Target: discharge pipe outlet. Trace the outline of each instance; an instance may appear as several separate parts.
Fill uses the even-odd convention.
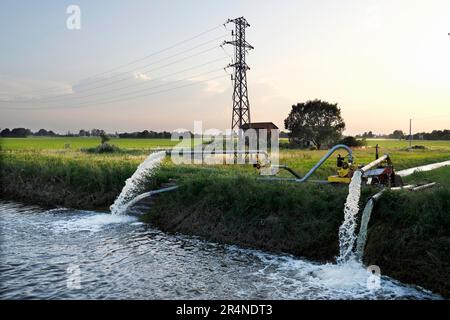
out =
[[[346,145],[342,144],[339,144],[332,147],[319,161],[303,178],[296,180],[298,182],[303,182],[307,181],[312,174],[338,149],[345,149],[348,153],[350,163],[351,162],[353,162],[353,156],[352,149]]]
[[[364,173],[374,167],[378,165],[384,161],[389,159],[389,155],[387,154],[384,155],[376,160],[359,169],[362,173]]]

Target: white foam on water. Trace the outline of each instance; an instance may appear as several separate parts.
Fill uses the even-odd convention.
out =
[[[137,194],[141,192],[142,184],[144,178],[155,171],[165,157],[165,151],[159,151],[151,154],[139,165],[137,169],[134,173],[130,178],[126,180],[125,185],[122,190],[120,194],[116,199],[114,203],[110,206],[111,214],[117,215],[124,214],[126,210],[128,204]]]
[[[349,192],[346,201],[344,211],[344,220],[342,224],[339,229],[339,250],[340,254],[336,261],[341,263],[349,260],[353,255],[353,248],[355,243],[356,237],[355,232],[357,215],[359,211],[359,204],[361,189],[362,171],[355,171],[349,186]]]
[[[80,231],[99,232],[104,228],[113,224],[118,224],[131,223],[136,221],[138,219],[136,217],[124,215],[115,215],[107,213],[95,214],[90,213],[86,213],[86,215],[79,215],[72,217],[66,218],[62,220],[55,221],[51,224],[54,231],[65,232],[76,232]]]
[[[391,278],[380,275],[378,288],[371,286],[370,279],[374,276],[366,267],[354,259],[351,259],[343,263],[334,264],[330,263],[325,264],[315,263],[310,261],[297,258],[291,256],[275,257],[262,252],[253,251],[253,254],[257,256],[263,262],[264,268],[258,271],[255,275],[285,284],[283,290],[273,287],[275,297],[283,299],[294,299],[300,297],[303,299],[441,299],[440,296],[418,287],[403,284]],[[291,288],[291,291],[285,289],[288,284]]]

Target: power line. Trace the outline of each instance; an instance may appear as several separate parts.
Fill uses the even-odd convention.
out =
[[[168,57],[163,58],[151,63],[143,65],[144,66],[139,66],[133,69],[124,71],[122,73],[127,73],[134,72],[147,67],[172,58],[191,51],[201,47],[205,45],[206,44],[216,41],[223,38],[226,35],[221,36],[213,39],[203,43],[195,46],[191,48],[170,56]],[[121,73],[119,73],[107,78],[99,79],[95,81],[89,83],[86,85],[92,85],[92,84],[115,78],[116,77],[121,74]],[[211,51],[208,49],[206,50],[199,53],[201,53]],[[212,48],[210,49],[212,50],[218,47],[216,46]],[[195,54],[189,57],[189,58],[197,55],[195,55]],[[81,84],[82,86],[87,84]],[[180,60],[183,61],[185,60]],[[149,70],[152,71],[154,70]]]
[[[58,106],[31,107],[19,107],[21,108],[7,107],[2,109],[25,110],[30,110],[53,109],[74,108],[94,106],[93,104],[99,105],[116,102],[132,100],[143,97],[149,96],[155,94],[195,85],[195,84],[207,82],[219,78],[227,76],[223,75],[203,80],[195,81],[195,82],[180,86],[166,89],[154,92],[147,93],[139,95],[128,97],[127,96],[150,90],[148,89],[153,89],[165,86],[170,85],[184,81],[188,81],[195,77],[204,76],[202,75],[210,74],[214,72],[223,71],[223,68],[209,71],[172,82],[165,84],[160,85],[129,93],[120,95],[109,100],[105,100],[91,101],[82,102],[78,105],[66,106],[62,107]]]
[[[220,57],[222,58],[215,59],[195,66],[191,67],[175,72],[165,75],[161,77],[152,78],[148,80],[138,83],[134,83],[127,86],[122,87],[115,89],[114,88],[114,93],[133,87],[139,86],[146,85],[157,80],[162,80],[174,75],[176,75],[190,70],[194,70],[207,65],[211,64],[215,62],[222,61],[224,60],[224,57]],[[95,92],[91,94],[72,97],[68,97],[70,98],[72,102],[74,99],[83,99],[94,96],[105,94],[110,92],[110,90],[106,91],[100,92]],[[52,102],[56,102],[54,101],[50,101],[50,103]]]
[[[222,36],[206,42],[191,48],[185,51],[157,61],[152,63],[135,68],[126,72],[134,72],[138,70],[145,71],[144,74],[152,71],[159,70],[164,68],[189,59],[208,52],[213,51],[220,46],[214,46],[204,50],[180,59],[171,62],[162,66],[156,68],[148,69],[147,67],[168,59],[169,59],[193,50],[213,41],[217,41],[219,39],[224,37]],[[23,100],[8,101],[4,100],[0,100],[0,102],[9,103],[37,102],[45,102],[57,100],[67,97],[67,94],[61,94],[59,95],[53,96],[45,98],[38,98]],[[77,93],[84,92],[88,92],[99,88],[103,88],[108,86],[134,78],[134,76],[132,75],[92,87],[84,89],[80,89]],[[122,74],[120,73],[108,78],[95,81],[94,83],[110,80]]]
[[[92,101],[88,102],[86,101],[82,101],[81,104],[86,103],[91,104],[100,102],[101,104],[106,103],[121,101],[131,99],[135,99],[133,95],[148,91],[149,90],[166,86],[171,85],[185,81],[188,81],[193,78],[202,76],[210,74],[215,72],[222,71],[223,71],[222,67],[221,69],[216,69],[208,71],[188,77],[171,82],[154,86],[147,88],[139,90],[136,90],[132,92],[121,94],[117,97],[112,98],[112,100],[108,100],[104,101],[104,98],[102,99]],[[132,97],[128,97],[126,96],[131,96]],[[147,96],[144,94],[143,96]],[[138,96],[136,97],[142,97]]]
[[[145,56],[146,57],[139,58],[112,68],[105,71],[88,76],[78,80],[80,82],[94,78],[120,69],[126,66],[131,65],[136,63],[147,59],[151,57],[167,51],[176,47],[183,44],[196,39],[204,35],[223,27],[223,24],[213,27],[191,37],[181,41],[162,49]],[[47,91],[51,91],[60,90],[60,87],[47,88],[46,92]],[[37,92],[41,90],[31,90],[33,91],[28,91],[28,94]],[[27,94],[27,93],[22,93],[22,95]]]
[[[161,53],[167,51],[180,45],[201,37],[201,36],[216,30],[224,25],[219,25],[212,28],[198,34],[190,38],[181,41],[175,44],[143,57],[122,65],[111,69],[107,71],[100,73],[90,77],[89,78],[94,78],[104,74],[109,73],[113,71],[115,71],[125,66],[131,65],[138,62],[145,60],[151,57]]]
[[[68,97],[67,94],[50,97],[46,99],[33,100],[27,101],[14,101],[15,104],[30,102],[37,103],[52,103],[60,101],[63,99],[81,99],[100,94],[108,93],[107,92],[95,92],[91,94],[74,97]],[[146,75],[151,71],[162,69],[166,67],[189,59],[218,48],[218,46],[213,47],[203,51],[187,57],[177,60],[165,65],[155,68],[151,69],[141,74]],[[187,68],[183,70],[175,72],[171,74],[149,80],[150,81],[156,80],[181,73],[185,71],[191,70],[224,59],[226,57],[220,57],[222,58],[211,60],[196,66]],[[101,86],[97,86],[89,89],[81,90],[76,93],[84,93],[101,88],[107,87],[111,85],[125,81],[131,79],[135,79],[134,76],[119,79]],[[138,84],[134,84],[119,88],[115,91],[118,91],[135,86],[145,84],[147,83],[140,83]]]

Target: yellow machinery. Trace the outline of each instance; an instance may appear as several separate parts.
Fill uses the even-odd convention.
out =
[[[336,164],[337,166],[336,175],[329,176],[326,181],[316,181],[337,184],[349,184],[355,172],[359,170],[362,174],[362,180],[365,184],[395,187],[402,186],[403,184],[401,177],[395,174],[394,168],[388,153],[380,157],[378,151],[378,144],[376,147],[376,153],[375,160],[364,166],[358,166],[354,161],[352,150],[348,146],[341,144],[332,147],[306,175],[302,177],[291,168],[286,165],[274,165],[268,164],[271,168],[284,169],[291,173],[296,178],[288,180],[302,183],[307,181],[316,170],[338,149],[345,149],[348,153],[347,157],[343,157],[339,153]],[[280,178],[274,177],[269,180],[287,180],[286,178]],[[258,163],[254,165],[259,169],[263,166]]]
[[[333,183],[350,183],[354,172],[358,170],[362,172],[363,176],[362,176],[364,183],[371,185],[381,185],[386,186],[401,187],[403,184],[401,177],[395,173],[393,164],[388,154],[386,154],[380,157],[378,151],[378,144],[376,147],[376,153],[375,160],[368,164],[369,165],[358,167],[353,161],[353,157],[350,157],[348,161],[346,161],[344,156],[338,155],[337,162],[337,175],[328,176],[328,182]]]
[[[350,183],[352,177],[354,172],[358,169],[357,165],[349,161],[346,161],[344,156],[343,158],[339,153],[337,160],[337,174],[328,177],[328,182],[333,183]]]

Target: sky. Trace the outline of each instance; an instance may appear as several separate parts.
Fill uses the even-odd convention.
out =
[[[224,69],[231,61],[233,46],[220,47],[223,41],[231,39],[232,24],[222,25],[228,18],[244,16],[251,25],[246,31],[246,40],[256,48],[248,52],[247,62],[251,69],[247,73],[252,122],[271,121],[281,128],[293,104],[317,98],[340,105],[346,125],[346,135],[365,132],[389,133],[397,129],[409,131],[409,118],[413,119],[413,132],[450,128],[450,1],[446,0],[314,0],[245,0],[179,0],[165,1],[129,0],[59,1],[1,0],[0,8],[0,128],[26,127],[35,130],[45,128],[61,132],[100,128],[110,132],[187,129],[192,131],[195,120],[203,121],[203,128],[227,129],[231,126],[232,96],[231,69]],[[66,12],[69,5],[76,5],[81,9],[80,29],[67,29],[67,20],[71,15]]]

